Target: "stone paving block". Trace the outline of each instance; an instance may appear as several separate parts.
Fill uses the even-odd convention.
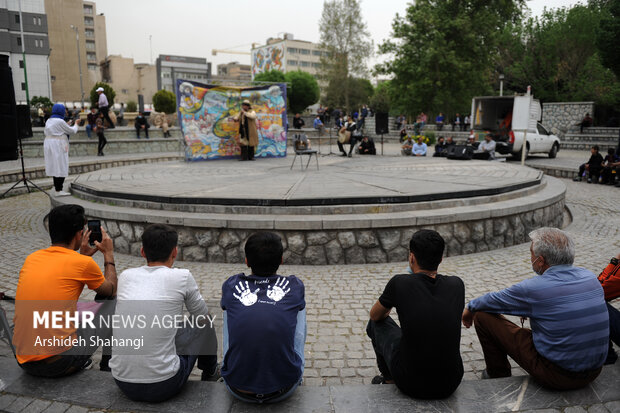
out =
[[[89,409],[85,407],[74,405],[73,405],[65,412],[68,413],[88,413],[89,411]]]
[[[45,411],[52,403],[51,401],[47,400],[43,400],[35,399],[33,402],[28,405],[26,409],[24,409],[24,412],[33,413],[39,413]]]
[[[11,394],[0,394],[0,410],[6,409],[6,408],[16,400],[18,396]]]
[[[35,400],[30,397],[20,395],[9,405],[5,408],[6,412],[11,413],[19,413],[25,411],[30,404]]]
[[[51,404],[45,411],[45,413],[65,413],[71,406],[70,404],[56,401],[55,401],[51,403]]]

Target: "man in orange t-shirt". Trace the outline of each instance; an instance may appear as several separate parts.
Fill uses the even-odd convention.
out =
[[[620,297],[620,253],[612,258],[607,266],[597,278],[603,287],[609,313],[610,331],[610,340],[608,357],[605,364],[614,364],[618,357],[613,348],[612,341],[620,347],[620,311],[611,305],[610,301]]]
[[[96,335],[103,338],[111,332],[97,327],[93,328],[79,323],[66,323],[64,319],[54,326],[53,311],[69,312],[70,316],[80,315],[80,307],[77,302],[85,286],[97,293],[96,300],[109,298],[115,295],[117,280],[114,260],[112,240],[101,227],[102,241],[94,241],[94,248],[89,245],[90,230],[85,229],[86,220],[84,208],[78,205],[62,205],[52,209],[48,216],[51,247],[34,252],[27,257],[21,270],[16,293],[15,328],[13,342],[16,348],[16,357],[19,364],[29,374],[46,377],[61,377],[81,370],[91,364],[90,357],[98,347],[91,344],[90,338]],[[107,301],[102,304],[86,305],[99,316],[114,313],[114,301]],[[100,250],[104,257],[105,276],[91,256]],[[47,323],[35,317],[34,311],[38,311],[40,315],[49,317]],[[107,368],[102,362],[102,370]]]

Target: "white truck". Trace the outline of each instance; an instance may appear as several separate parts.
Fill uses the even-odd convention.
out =
[[[519,128],[519,130],[513,130],[513,115],[522,118],[527,117],[523,123],[527,123],[527,135],[526,154],[545,153],[551,158],[555,158],[560,148],[560,139],[548,131],[540,122],[542,112],[540,102],[536,99],[528,99],[522,96],[493,96],[491,97],[476,97],[472,98],[471,121],[471,128],[476,140],[483,140],[487,133],[493,134],[496,145],[496,152],[505,155],[510,154],[520,159],[524,139],[524,131]],[[527,107],[529,103],[529,111]]]

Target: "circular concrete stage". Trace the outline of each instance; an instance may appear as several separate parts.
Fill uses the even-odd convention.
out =
[[[562,183],[533,169],[510,163],[479,161],[452,161],[445,159],[377,156],[348,158],[333,156],[320,158],[320,171],[312,159],[309,169],[300,171],[299,159],[291,171],[291,156],[284,159],[259,159],[255,162],[217,161],[195,163],[171,162],[120,167],[81,174],[72,185],[73,197],[57,198],[53,202],[76,202],[84,205],[89,216],[102,219],[115,241],[116,250],[138,255],[141,232],[147,223],[166,222],[180,229],[181,258],[185,260],[220,262],[243,262],[243,244],[251,233],[258,230],[271,230],[280,233],[285,245],[285,263],[294,264],[366,263],[406,260],[408,242],[412,233],[419,228],[434,228],[446,238],[448,255],[464,254],[503,247],[526,241],[527,231],[544,225],[562,226],[565,187]]]

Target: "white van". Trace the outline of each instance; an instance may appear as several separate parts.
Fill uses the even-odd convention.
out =
[[[520,159],[524,132],[512,130],[512,118],[515,101],[515,96],[494,96],[492,97],[476,97],[472,98],[471,121],[471,129],[477,140],[483,140],[486,133],[492,133],[496,142],[496,152],[503,154],[510,154]],[[560,148],[560,139],[551,133],[539,122],[542,114],[540,102],[536,99],[532,99],[529,110],[529,120],[527,136],[526,154],[545,153],[551,158],[555,158]]]

